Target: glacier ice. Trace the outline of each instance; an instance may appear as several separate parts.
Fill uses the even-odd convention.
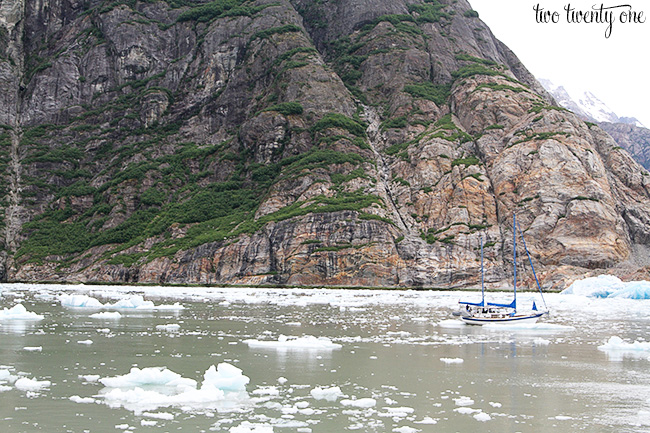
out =
[[[133,367],[127,375],[104,378],[99,380],[106,388],[99,393],[108,406],[116,408],[123,407],[139,414],[143,412],[163,407],[188,407],[194,410],[220,407],[227,404],[247,401],[249,397],[245,387],[250,379],[242,374],[242,370],[227,363],[220,363],[216,368],[213,364],[204,374],[204,379],[199,389],[195,380],[186,378],[166,368],[160,367],[149,367],[141,369]]]
[[[320,337],[310,336],[296,337],[280,335],[277,341],[267,340],[248,339],[243,342],[252,348],[259,348],[283,350],[333,350],[342,348],[342,345],[332,342],[328,337]]]
[[[576,295],[597,298],[615,298],[638,299],[650,299],[650,281],[638,281],[624,282],[615,276],[609,275],[601,275],[597,277],[591,277],[576,281],[570,285],[567,289],[563,290],[560,294],[571,295]]]
[[[44,316],[33,312],[27,311],[23,304],[18,303],[13,307],[9,309],[7,307],[0,311],[0,320],[40,320],[44,319]]]

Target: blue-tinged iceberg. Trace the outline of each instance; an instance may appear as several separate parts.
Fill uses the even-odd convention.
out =
[[[590,277],[573,283],[568,288],[561,292],[561,294],[570,294],[595,298],[615,298],[638,299],[650,299],[650,281],[640,281],[624,282],[615,276],[609,275],[603,275],[596,277]]]

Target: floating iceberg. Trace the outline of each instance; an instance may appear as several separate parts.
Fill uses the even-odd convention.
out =
[[[598,349],[607,353],[610,360],[617,361],[622,361],[623,357],[642,358],[650,357],[650,342],[642,342],[636,341],[632,343],[628,343],[619,337],[617,336],[612,336],[605,344],[598,346]]]
[[[220,363],[217,367],[211,366],[205,373],[201,386],[197,390],[197,382],[192,379],[184,378],[180,375],[170,370],[160,367],[152,367],[140,369],[135,367],[126,375],[100,379],[101,383],[107,387],[99,393],[107,405],[116,408],[123,407],[138,414],[147,411],[163,407],[175,406],[195,410],[218,408],[248,401],[248,394],[245,387],[249,381],[249,377],[242,375],[242,370],[227,363]]]
[[[128,374],[120,376],[104,378],[99,380],[105,387],[122,388],[156,386],[185,389],[188,388],[196,388],[197,382],[191,379],[182,378],[182,376],[166,368],[158,367],[150,367],[141,369],[134,366]]]
[[[597,298],[616,298],[639,299],[650,299],[650,281],[640,281],[624,282],[615,276],[607,275],[603,275],[596,277],[591,277],[576,281],[560,294],[569,294]]]
[[[121,313],[114,311],[116,312],[101,312],[89,315],[90,318],[101,319],[118,319],[122,317]]]
[[[86,295],[71,295],[65,294],[59,296],[59,300],[62,306],[67,307],[90,308],[103,308],[104,306],[101,302],[94,298],[90,297]]]
[[[171,305],[156,305],[151,301],[146,301],[142,295],[133,295],[119,300],[113,304],[109,303],[104,304],[95,298],[86,295],[76,294],[72,295],[66,294],[61,294],[58,298],[62,306],[66,307],[81,308],[112,309],[126,309],[149,310],[180,310],[185,308],[178,302]]]
[[[341,401],[341,405],[345,406],[361,408],[371,408],[376,406],[377,401],[372,398],[361,398],[359,399],[346,399]]]
[[[333,350],[342,348],[342,345],[333,342],[327,337],[318,337],[311,336],[295,337],[280,335],[277,341],[273,341],[250,339],[244,341],[250,348],[264,348],[284,350]]]
[[[23,377],[15,381],[15,387],[20,390],[27,391],[37,391],[50,386],[51,382],[46,380],[42,381],[39,381],[35,379],[31,379]]]
[[[340,397],[345,397],[341,390],[339,386],[333,386],[335,387],[325,388],[317,387],[311,390],[310,393],[312,397],[318,400],[335,401]]]
[[[37,313],[27,311],[23,304],[16,304],[15,306],[9,309],[5,308],[0,311],[0,320],[40,320],[45,319],[43,315],[35,314]]]

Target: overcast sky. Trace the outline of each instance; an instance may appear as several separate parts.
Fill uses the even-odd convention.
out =
[[[549,79],[557,85],[564,85],[567,89],[578,88],[591,91],[619,116],[635,117],[650,128],[650,21],[650,3],[646,0],[574,0],[468,0],[474,9],[479,12],[480,17],[491,29],[495,36],[507,45],[536,77]],[[632,10],[643,13],[644,23],[620,23],[620,12],[629,8],[617,8],[613,15],[615,20],[611,27],[611,36],[605,37],[608,23],[567,23],[567,14],[564,8],[568,4],[577,10],[591,10],[593,5],[607,7],[627,4],[632,6]],[[558,23],[537,23],[534,8],[538,3],[545,10],[559,12]]]

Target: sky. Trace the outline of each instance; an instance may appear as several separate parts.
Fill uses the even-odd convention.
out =
[[[650,53],[648,49],[650,42],[650,3],[646,0],[491,0],[468,0],[480,17],[491,29],[495,36],[507,45],[536,77],[549,79],[557,85],[564,85],[567,90],[589,90],[620,117],[635,117],[650,129]],[[612,9],[614,21],[611,26],[611,33],[606,37],[609,23],[569,23],[565,6],[569,5],[576,11],[589,11],[593,7],[614,7],[623,4],[631,5],[633,11],[642,12],[645,23],[635,23],[621,22],[620,11],[629,11],[628,7]],[[536,4],[544,11],[558,12],[557,22],[538,23],[535,9]]]

